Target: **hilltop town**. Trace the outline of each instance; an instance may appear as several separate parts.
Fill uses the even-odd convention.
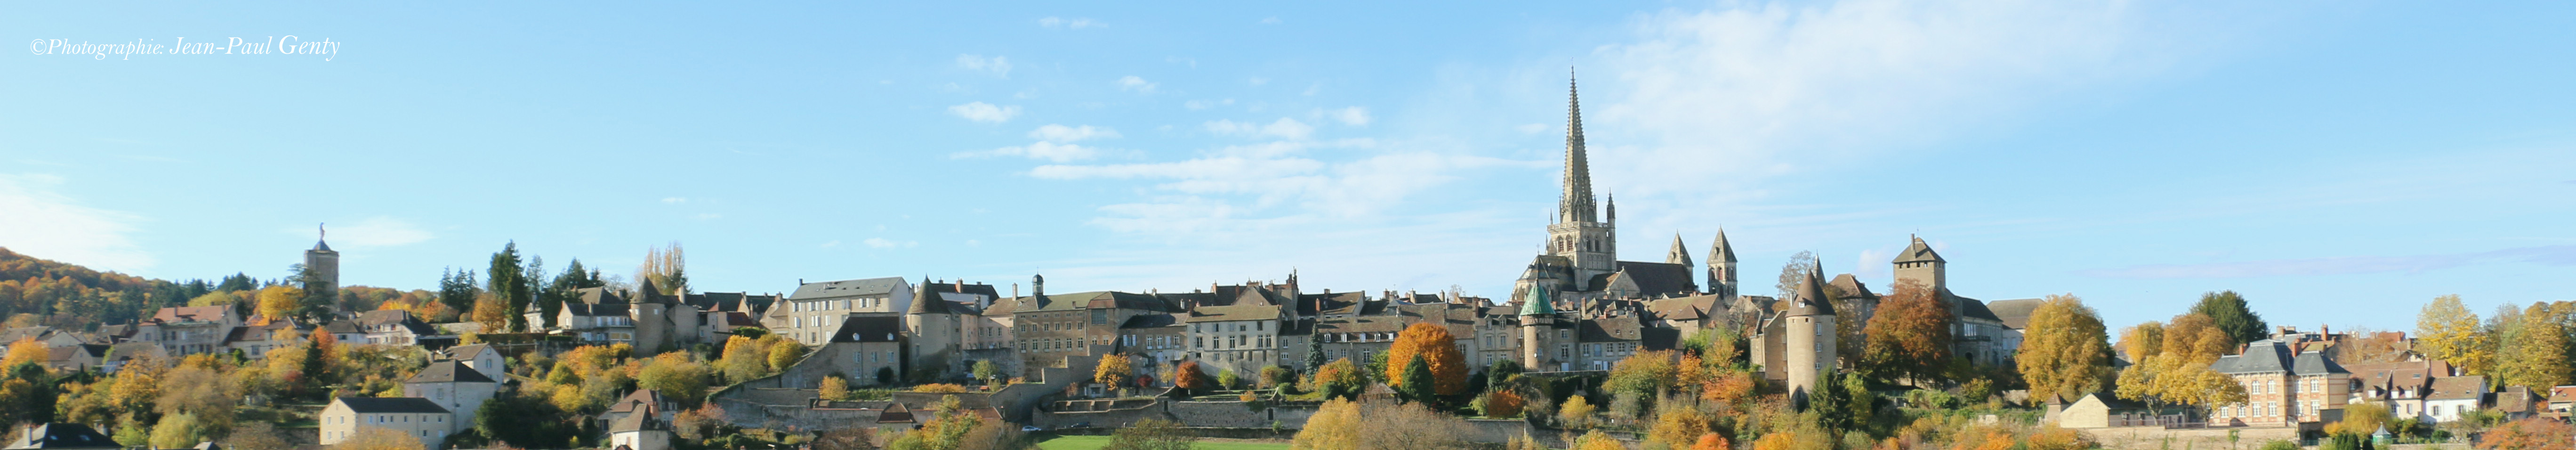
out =
[[[1892,286],[1870,286],[1811,257],[1790,263],[1775,284],[1751,282],[1724,231],[1698,247],[1677,234],[1661,261],[1619,261],[1616,201],[1593,193],[1579,105],[1570,88],[1561,197],[1544,245],[1501,297],[1338,288],[1292,271],[1238,283],[1078,292],[1051,291],[1043,273],[1008,281],[873,276],[721,288],[690,284],[679,246],[657,248],[629,282],[574,263],[556,276],[512,246],[494,254],[489,271],[449,272],[436,292],[340,285],[340,253],[317,241],[289,279],[175,283],[99,272],[11,254],[0,262],[0,307],[9,313],[0,403],[12,449],[690,449],[1027,448],[1045,436],[1105,435],[1109,448],[1182,448],[1206,438],[1289,444],[1295,448],[2036,449],[2315,445],[2324,447],[2567,439],[2564,419],[2576,399],[2574,304],[2543,302],[2481,320],[2450,296],[2423,306],[2415,333],[2271,326],[2238,294],[2214,290],[2170,320],[2112,328],[2073,294],[1981,301],[1979,287],[1949,284],[1950,262],[1919,236],[1888,262]]]

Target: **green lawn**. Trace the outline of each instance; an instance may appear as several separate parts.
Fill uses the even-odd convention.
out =
[[[1049,438],[1039,443],[1039,448],[1043,450],[1096,450],[1106,445],[1110,438],[1106,436],[1078,436],[1062,436]],[[1287,443],[1272,443],[1229,441],[1224,442],[1202,441],[1193,448],[1205,450],[1283,450],[1289,447]]]

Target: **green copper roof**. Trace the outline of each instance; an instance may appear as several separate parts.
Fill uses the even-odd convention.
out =
[[[1551,315],[1555,314],[1547,289],[1533,287],[1524,298],[1524,304],[1518,314],[1522,315]]]

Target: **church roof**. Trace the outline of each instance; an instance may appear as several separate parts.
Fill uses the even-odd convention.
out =
[[[1643,294],[1650,296],[1693,293],[1697,290],[1689,266],[1681,264],[1619,261],[1616,264],[1618,273],[1624,274],[1634,282]]]
[[[802,284],[787,298],[793,300],[805,300],[866,295],[889,294],[905,283],[901,277],[875,278],[808,283]]]
[[[1736,262],[1738,261],[1727,238],[1722,228],[1718,232],[1715,238],[1709,259],[1711,263],[1724,262]]]
[[[1900,253],[1893,263],[1925,262],[1946,262],[1924,241],[1918,237],[1913,237],[1909,246]]]
[[[1676,233],[1674,240],[1669,250],[1666,263],[1673,264],[1678,264],[1686,267],[1693,265],[1690,255],[1680,234]]]
[[[325,241],[317,239],[316,246],[310,251],[317,252],[323,252],[325,253],[334,252],[327,244]]]

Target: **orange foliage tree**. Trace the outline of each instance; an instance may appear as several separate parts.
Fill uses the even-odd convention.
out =
[[[2491,450],[2568,450],[2576,448],[2576,444],[2571,444],[2571,436],[2576,434],[2576,426],[2542,417],[2533,417],[2510,422],[2491,429],[2482,436],[2476,448]]]
[[[1883,301],[1865,327],[1867,341],[1863,356],[1864,366],[1879,370],[1885,379],[1902,378],[1914,380],[1918,383],[1938,379],[1949,365],[1952,336],[1950,324],[1953,320],[1946,306],[1936,298],[1934,292],[1920,282],[1905,280],[1896,285],[1894,292]]]
[[[1467,382],[1468,368],[1454,336],[1443,326],[1422,322],[1405,328],[1393,343],[1388,354],[1386,378],[1391,387],[1401,387],[1404,381],[1402,371],[1416,358],[1427,358],[1426,363],[1431,372],[1436,393],[1440,395],[1456,395],[1464,390]]]

